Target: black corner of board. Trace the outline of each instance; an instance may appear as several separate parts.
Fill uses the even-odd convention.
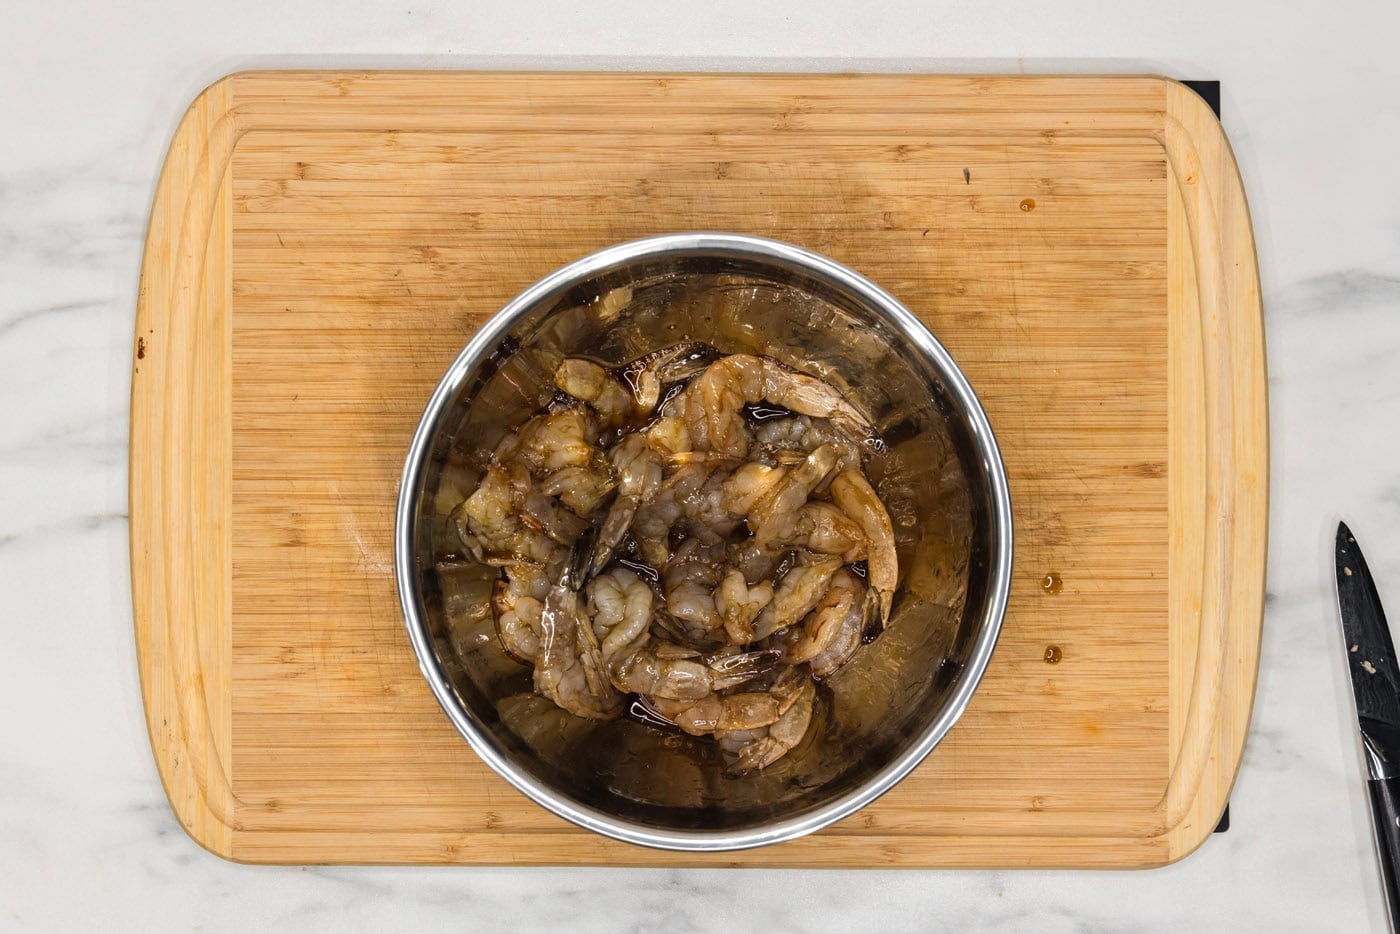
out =
[[[1205,101],[1219,119],[1221,114],[1221,108],[1220,103],[1221,99],[1220,80],[1182,80],[1181,83],[1195,92]]]
[[[1230,827],[1230,821],[1229,806],[1228,801],[1219,822],[1213,832],[1217,834],[1227,832]]]

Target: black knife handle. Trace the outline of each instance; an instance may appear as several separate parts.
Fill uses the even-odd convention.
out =
[[[1368,780],[1377,848],[1391,932],[1400,930],[1400,888],[1397,884],[1397,872],[1400,868],[1400,777]]]

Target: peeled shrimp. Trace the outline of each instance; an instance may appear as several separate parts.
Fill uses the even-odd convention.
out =
[[[633,571],[620,568],[594,578],[588,585],[590,613],[595,633],[601,640],[600,650],[604,663],[609,662],[646,632],[652,617],[653,591]]]
[[[677,417],[662,417],[653,422],[646,432],[649,446],[658,452],[672,459],[679,455],[686,454],[692,451],[693,443],[684,419]]]
[[[487,471],[477,489],[453,511],[451,518],[465,544],[483,552],[483,561],[512,560],[520,559],[542,563],[552,559],[558,546],[542,529],[537,520],[525,521],[524,506],[531,489],[528,473],[517,463],[507,467],[491,466]]]
[[[870,423],[841,394],[824,381],[793,370],[771,357],[733,354],[714,362],[677,398],[697,447],[742,457],[747,453],[750,443],[749,432],[742,414],[743,405],[766,401],[805,415],[828,418],[839,428],[857,439],[870,433]]]
[[[617,485],[605,465],[594,465],[589,467],[575,466],[565,467],[551,473],[540,483],[539,488],[542,493],[558,497],[561,502],[579,516],[589,516]]]
[[[719,570],[724,554],[722,546],[703,543],[694,537],[683,542],[667,565],[662,577],[668,613],[692,628],[709,633],[721,628],[723,621],[716,607],[714,592],[719,583]]]
[[[738,773],[768,767],[799,744],[810,728],[816,694],[813,678],[832,674],[858,650],[869,620],[887,621],[899,572],[890,517],[863,472],[871,425],[834,387],[765,356],[737,354],[715,360],[713,347],[689,344],[662,349],[615,370],[583,358],[564,359],[553,375],[562,394],[498,443],[481,483],[448,514],[464,548],[479,563],[503,568],[489,599],[499,640],[508,655],[534,666],[535,692],[564,714],[601,721],[619,716],[627,694],[689,735],[713,735]],[[762,403],[787,408],[791,414],[774,419],[745,407]],[[605,450],[599,445],[604,428],[615,441]],[[868,582],[846,566],[868,566]],[[628,561],[613,561],[625,541]]]
[[[867,619],[871,615],[873,604],[869,597],[872,591],[866,591],[866,597],[850,607],[840,623],[836,633],[827,644],[827,649],[811,657],[808,663],[813,675],[820,678],[828,677],[847,663],[861,645]]]
[[[815,699],[815,687],[811,679],[803,679],[790,704],[777,720],[771,725],[754,729],[716,732],[716,738],[725,750],[736,754],[736,760],[729,770],[735,773],[741,773],[769,767],[802,741],[809,728]]]
[[[754,641],[753,622],[758,615],[774,598],[774,588],[769,582],[763,582],[750,586],[741,570],[731,568],[722,579],[714,595],[715,606],[722,620],[726,632],[736,644],[744,645]]]
[[[810,500],[795,515],[786,532],[772,541],[762,544],[754,537],[732,548],[729,560],[732,565],[742,570],[749,580],[757,580],[768,575],[777,564],[783,554],[793,549],[800,549],[819,554],[838,556],[847,564],[865,560],[868,552],[868,544],[859,525],[842,511],[830,503]]]
[[[548,570],[542,565],[530,562],[514,562],[505,566],[505,577],[495,582],[492,595],[492,605],[498,637],[505,651],[515,659],[524,663],[533,663],[538,655],[541,635],[541,617],[550,587]]]
[[[797,513],[794,523],[782,543],[789,547],[800,547],[816,553],[840,556],[847,564],[866,559],[868,545],[860,525],[838,508],[829,503],[818,501],[806,503]]]
[[[747,516],[753,505],[768,494],[787,474],[788,467],[774,467],[756,462],[749,462],[739,467],[723,482],[721,504],[728,514],[739,516]]]
[[[893,594],[898,582],[898,560],[891,521],[885,507],[864,475],[858,469],[841,472],[831,483],[830,492],[833,502],[860,527],[868,543],[868,561],[870,586],[878,598],[881,627],[888,623]]]
[[[756,677],[772,667],[777,654],[767,649],[707,660],[696,652],[653,640],[622,657],[611,666],[612,683],[619,690],[678,700],[697,700],[715,692],[740,685]]]
[[[596,454],[597,429],[585,412],[577,408],[572,408],[537,416],[526,422],[517,432],[518,442],[510,456],[520,461],[537,474],[550,473],[570,466],[581,467],[588,466]]]
[[[707,470],[703,464],[687,464],[678,468],[663,483],[648,503],[637,510],[631,525],[642,560],[654,568],[664,568],[670,560],[670,535],[672,529],[685,513],[684,501],[697,493],[706,482]]]
[[[730,536],[740,525],[743,514],[731,511],[727,506],[724,488],[730,475],[730,467],[722,463],[711,462],[706,465],[709,470],[709,474],[703,485],[690,496],[684,497],[680,501],[690,534],[708,541],[718,543]]]
[[[800,461],[802,454],[809,453],[822,445],[833,444],[840,451],[836,471],[860,468],[862,463],[861,447],[827,420],[798,415],[794,417],[770,420],[759,425],[755,431],[755,439],[759,447],[759,457],[766,457],[782,463]],[[825,488],[819,484],[816,491],[823,492]]]
[[[613,719],[622,711],[622,697],[611,685],[592,626],[581,618],[578,593],[574,586],[577,573],[572,558],[548,592],[543,603],[540,622],[540,643],[535,663],[534,684],[537,691],[571,713],[594,719]]]
[[[822,445],[810,453],[801,464],[792,469],[750,508],[747,520],[756,544],[761,547],[790,534],[798,511],[807,501],[812,492],[834,469],[839,458],[839,450],[833,445]]]
[[[800,626],[794,626],[774,636],[775,647],[781,647],[784,662],[789,664],[810,663],[814,674],[822,678],[839,668],[859,646],[865,617],[865,586],[850,572],[843,568],[833,575],[829,588],[817,606],[805,617]]]
[[[589,564],[588,576],[599,573],[612,557],[641,505],[648,501],[660,487],[663,476],[663,469],[658,455],[648,446],[646,436],[632,433],[608,454],[619,479],[616,497],[600,529]]]
[[[754,638],[761,640],[780,630],[792,625],[808,614],[822,599],[832,578],[843,562],[837,557],[821,556],[799,563],[784,575],[775,590],[773,598],[761,611],[753,624]]]
[[[618,424],[635,415],[636,411],[632,394],[613,374],[609,369],[587,360],[578,358],[567,358],[560,365],[555,374],[555,385],[564,392],[592,406],[608,424]]]
[[[618,425],[632,418],[644,418],[654,411],[660,399],[662,389],[667,383],[689,378],[704,369],[712,352],[705,344],[691,343],[665,348],[639,358],[619,370],[613,370],[583,358],[566,358],[555,372],[555,385],[565,393],[590,405],[608,424]]]
[[[705,735],[714,733],[755,730],[775,724],[799,698],[801,682],[806,677],[795,669],[788,669],[768,690],[753,690],[729,694],[710,694],[698,699],[676,699],[649,697],[649,702],[654,711],[690,735]]]

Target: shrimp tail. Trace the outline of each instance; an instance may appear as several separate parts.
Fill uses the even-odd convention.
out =
[[[617,547],[621,542],[636,515],[641,503],[637,497],[618,494],[611,506],[602,526],[584,553],[589,555],[585,578],[591,578],[601,573],[613,556]]]
[[[781,657],[781,652],[774,650],[764,649],[726,657],[710,663],[709,666],[713,673],[713,690],[718,691],[738,686],[771,670]]]
[[[621,374],[632,393],[638,409],[645,414],[653,412],[660,400],[662,388],[669,384],[689,380],[700,373],[719,356],[719,352],[709,344],[702,342],[689,342],[658,350],[637,359],[623,368]]]
[[[742,748],[735,763],[727,770],[731,775],[738,775],[762,769],[778,760],[788,751],[786,747],[770,736],[765,736],[751,742]]]
[[[861,632],[861,641],[866,644],[874,641],[884,630],[888,622],[889,611],[892,595],[870,587],[866,592],[864,601],[863,620]]]
[[[611,690],[611,683],[606,670],[598,642],[591,626],[585,620],[579,620],[575,628],[576,637],[585,680],[589,690],[596,695],[607,695]]]
[[[590,526],[574,543],[570,551],[562,573],[561,583],[565,583],[575,592],[580,590],[593,573],[586,573],[586,569],[590,566],[590,558],[594,556],[596,531]]]

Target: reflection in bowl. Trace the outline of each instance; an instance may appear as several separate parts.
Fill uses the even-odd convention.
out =
[[[487,763],[532,799],[584,827],[635,843],[689,850],[733,849],[789,839],[827,825],[874,799],[915,766],[950,729],[977,686],[997,637],[1009,587],[1012,527],[1005,475],[986,416],[948,354],[916,319],[886,293],[845,268],[795,247],[749,237],[697,233],[653,238],[604,250],[552,274],[511,302],[475,336],[445,376],[426,408],[405,467],[396,527],[397,578],[411,639],[426,677],[449,717]],[[573,717],[533,691],[531,668],[510,658],[497,639],[489,596],[501,571],[471,560],[449,514],[479,482],[498,442],[555,396],[554,374],[562,358],[582,355],[614,366],[682,341],[702,341],[725,353],[766,355],[830,383],[870,419],[888,450],[866,468],[893,521],[901,578],[885,632],[819,685],[811,726],[796,747],[765,769],[736,775],[713,742],[657,724],[639,705],[615,720]]]

